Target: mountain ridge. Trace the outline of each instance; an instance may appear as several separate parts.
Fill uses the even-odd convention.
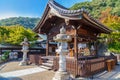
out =
[[[28,17],[11,17],[9,18],[1,19],[0,22],[0,26],[5,26],[18,25],[25,26],[23,27],[33,29],[37,24],[40,20],[40,18],[36,18],[32,17],[34,18]]]

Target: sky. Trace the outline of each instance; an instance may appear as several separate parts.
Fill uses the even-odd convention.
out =
[[[2,19],[12,17],[21,17],[19,16],[24,17],[41,17],[45,9],[46,5],[48,1],[49,0],[0,0],[0,19]],[[86,1],[88,0],[55,0],[55,1],[64,6],[68,8],[75,4],[76,3]]]

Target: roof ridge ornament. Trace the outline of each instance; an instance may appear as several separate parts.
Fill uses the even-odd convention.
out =
[[[66,26],[67,25],[69,25],[69,19],[65,19]]]

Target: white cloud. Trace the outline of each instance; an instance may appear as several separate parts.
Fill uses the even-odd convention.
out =
[[[0,13],[0,19],[3,19],[13,17],[17,17],[19,16],[15,13],[10,13],[4,12],[6,13]]]
[[[21,14],[10,12],[7,13],[7,12],[3,13],[0,13],[0,20],[3,19],[13,17],[21,17],[19,16],[24,17],[39,17],[41,16],[37,16],[28,14]]]

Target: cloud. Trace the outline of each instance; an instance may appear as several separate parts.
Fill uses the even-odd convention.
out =
[[[13,17],[21,17],[19,16],[24,17],[39,17],[41,16],[37,16],[30,14],[22,14],[11,12],[6,13],[8,12],[4,13],[0,13],[0,20],[3,19]]]
[[[0,19],[3,19],[13,17],[17,17],[19,16],[15,13],[6,12],[4,13],[0,13]]]

